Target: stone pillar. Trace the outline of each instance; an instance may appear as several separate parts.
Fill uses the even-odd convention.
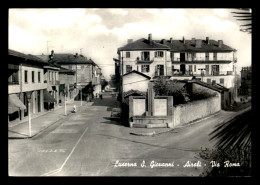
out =
[[[133,96],[130,96],[129,99],[129,121],[130,119],[133,115]]]
[[[153,102],[155,94],[153,88],[153,82],[149,82],[148,85],[148,99],[147,97],[148,101],[148,116],[152,116],[153,114]]]

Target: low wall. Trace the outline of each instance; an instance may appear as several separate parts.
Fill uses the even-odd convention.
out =
[[[173,111],[173,126],[176,126],[186,124],[193,121],[201,118],[206,117],[217,112],[221,110],[221,101],[220,96],[215,96],[217,97],[214,97],[203,100],[196,101],[185,104],[174,106]]]

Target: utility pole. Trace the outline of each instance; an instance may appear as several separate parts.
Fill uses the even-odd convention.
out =
[[[83,49],[85,48],[80,48],[80,55],[82,55],[82,49]]]
[[[47,56],[49,53],[49,48],[48,43],[51,41],[47,41]]]

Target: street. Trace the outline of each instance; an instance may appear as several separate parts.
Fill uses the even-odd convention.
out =
[[[123,126],[121,123],[107,119],[110,115],[112,107],[119,106],[116,102],[116,98],[104,95],[102,99],[94,99],[92,105],[85,105],[82,110],[67,117],[63,122],[55,124],[49,127],[42,133],[30,139],[8,139],[9,161],[9,175],[12,176],[198,176],[203,170],[204,163],[197,165],[200,161],[197,154],[203,148],[212,148],[214,143],[210,143],[208,134],[223,120],[235,115],[238,112],[223,111],[208,118],[187,126],[174,129],[164,133],[153,136],[138,136],[131,134],[134,131],[138,131],[138,128],[131,128]],[[165,163],[174,165],[175,166],[159,167],[155,163],[165,164]],[[188,161],[194,163],[195,167],[183,167]]]

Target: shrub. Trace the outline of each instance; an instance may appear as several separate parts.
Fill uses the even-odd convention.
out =
[[[203,173],[199,176],[219,177],[238,176],[251,176],[251,146],[249,146],[243,149],[236,148],[236,149],[221,150],[223,149],[208,150],[207,148],[203,150],[198,154],[200,158],[202,158],[207,165],[204,169]],[[218,167],[212,167],[210,163],[211,161],[215,161],[221,165]],[[239,166],[234,166],[230,167],[225,166],[228,160],[230,163],[234,163],[237,165],[239,164]]]

